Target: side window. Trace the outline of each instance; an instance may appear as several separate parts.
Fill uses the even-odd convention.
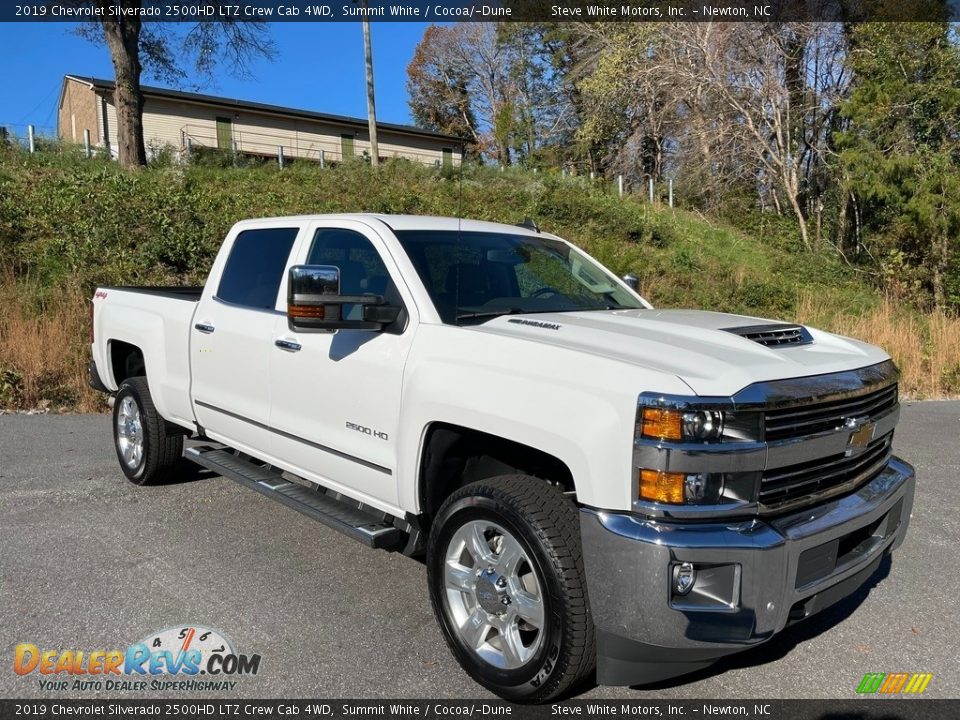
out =
[[[352,230],[332,228],[324,228],[316,231],[306,262],[310,265],[330,265],[340,268],[340,291],[342,295],[358,295],[371,294],[385,296],[389,302],[400,302],[385,265],[379,253],[369,240],[361,234]],[[359,319],[360,306],[344,306],[344,317],[348,319]]]
[[[284,270],[299,228],[268,228],[242,231],[236,238],[225,266],[216,296],[223,301],[258,309],[274,309]]]

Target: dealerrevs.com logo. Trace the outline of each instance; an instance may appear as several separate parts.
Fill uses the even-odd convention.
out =
[[[259,654],[242,654],[237,652],[230,640],[218,631],[198,626],[181,626],[154,633],[123,650],[78,650],[43,649],[32,643],[19,643],[14,650],[14,672],[21,676],[36,676],[41,690],[52,691],[98,691],[117,692],[175,690],[186,691],[232,691],[238,682],[234,678],[258,674],[261,658]]]

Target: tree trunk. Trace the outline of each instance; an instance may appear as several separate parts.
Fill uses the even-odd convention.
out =
[[[939,235],[934,241],[934,251],[932,281],[932,287],[934,295],[935,308],[940,311],[945,311],[947,306],[945,287],[945,278],[950,259],[949,246],[949,238],[945,232]]]
[[[115,73],[114,103],[117,117],[116,139],[119,163],[125,167],[141,167],[146,165],[146,158],[142,119],[144,100],[140,85],[142,68],[139,57],[140,20],[133,15],[117,21],[104,20],[103,27]],[[121,3],[124,8],[140,7],[139,0],[125,0]]]
[[[792,208],[797,219],[801,237],[804,247],[808,251],[812,250],[809,238],[807,223],[798,199],[792,192],[787,193]]]

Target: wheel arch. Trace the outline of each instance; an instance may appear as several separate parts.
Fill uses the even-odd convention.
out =
[[[145,355],[140,347],[132,343],[115,339],[107,340],[108,354],[110,362],[110,370],[114,384],[118,388],[127,378],[147,375]]]
[[[566,492],[576,493],[576,486],[574,476],[568,464],[555,455],[535,447],[491,433],[462,425],[439,421],[428,424],[423,432],[416,477],[417,481],[417,498],[421,516],[429,525],[443,501],[458,488],[478,480],[511,474],[528,475],[559,486]]]

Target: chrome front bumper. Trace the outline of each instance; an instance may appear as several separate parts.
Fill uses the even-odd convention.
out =
[[[581,510],[581,528],[590,602],[598,634],[598,681],[602,684],[621,685],[653,682],[705,667],[718,658],[763,642],[791,623],[811,615],[853,592],[874,573],[884,555],[902,544],[912,509],[915,482],[913,467],[894,457],[882,472],[855,493],[777,518],[702,523],[663,521],[587,508]],[[671,578],[675,564],[689,561],[702,569],[707,587],[682,598],[671,593]]]

